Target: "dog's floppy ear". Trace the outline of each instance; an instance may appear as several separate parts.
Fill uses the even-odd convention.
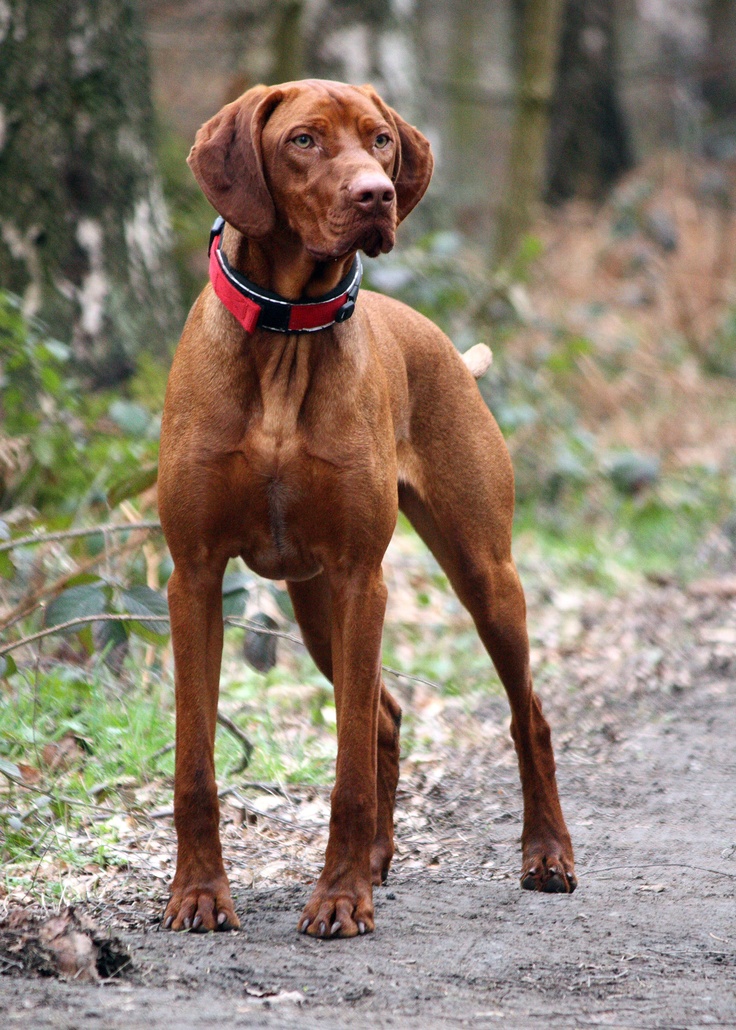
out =
[[[275,226],[275,210],[263,171],[261,141],[262,127],[284,95],[279,90],[256,86],[222,109],[199,129],[187,160],[198,183],[208,200],[222,217],[247,237],[257,239],[265,237]]]
[[[361,91],[370,97],[396,129],[401,144],[392,176],[397,196],[397,216],[399,223],[406,217],[421,199],[427,189],[432,175],[434,163],[429,142],[420,131],[408,123],[381,99],[371,85],[360,86]]]

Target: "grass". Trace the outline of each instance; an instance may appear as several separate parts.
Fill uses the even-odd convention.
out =
[[[112,859],[121,818],[172,804],[173,752],[166,749],[174,740],[173,682],[168,667],[162,669],[160,652],[144,686],[141,675],[145,644],[135,640],[121,673],[115,675],[99,657],[83,667],[56,660],[23,667],[5,681],[7,688],[0,711],[0,770],[11,774],[0,797],[0,851],[7,890],[21,881],[30,887],[32,868],[52,852],[56,866],[77,869]],[[236,657],[241,631],[228,633],[220,707],[241,726],[255,746],[248,772],[233,773],[243,762],[242,744],[219,725],[216,737],[216,765],[220,787],[246,779],[277,783],[327,783],[336,751],[334,704],[331,689],[303,655],[290,654],[281,666],[262,676]],[[27,786],[14,782],[19,771]]]
[[[691,468],[663,474],[660,482],[638,495],[623,496],[602,480],[593,489],[571,491],[567,497],[552,505],[536,499],[524,502],[517,507],[515,552],[522,570],[533,577],[539,561],[551,567],[560,581],[591,586],[608,591],[616,591],[642,577],[669,579],[686,583],[702,574],[708,539],[714,528],[727,525],[736,505],[736,476],[730,472],[719,472],[702,468]]]

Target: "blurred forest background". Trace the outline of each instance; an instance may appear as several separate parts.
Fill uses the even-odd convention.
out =
[[[213,215],[184,163],[197,127],[252,84],[312,76],[373,83],[385,99],[430,137],[438,167],[427,197],[401,230],[396,250],[367,267],[368,285],[406,300],[443,326],[461,351],[482,339],[494,349],[494,364],[480,386],[509,443],[517,474],[517,555],[529,591],[560,605],[591,590],[622,594],[644,579],[665,584],[733,571],[736,525],[736,3],[730,0],[6,0],[0,2],[0,765],[8,789],[0,794],[0,851],[17,862],[17,882],[53,827],[80,834],[91,809],[134,788],[148,800],[171,786],[172,686],[165,593],[171,563],[156,525],[157,435],[168,367],[187,309],[205,281],[207,234]],[[295,632],[286,592],[233,563],[223,587],[229,653],[249,660],[225,666],[221,760],[251,754],[242,725],[257,745],[252,760],[255,778],[321,779],[334,752],[334,709],[328,690],[298,649],[277,636]],[[497,688],[467,626],[461,627],[444,578],[401,523],[386,573],[396,597],[386,630],[386,661],[406,676],[432,678],[439,696]],[[112,816],[95,831],[116,834]]]

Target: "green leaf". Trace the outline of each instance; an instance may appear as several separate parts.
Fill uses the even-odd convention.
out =
[[[60,362],[65,362],[69,360],[71,356],[71,348],[67,345],[59,341],[48,337],[45,341],[45,348],[53,358]]]
[[[107,613],[111,591],[108,587],[97,584],[74,586],[66,590],[51,602],[46,611],[45,624],[50,628],[75,619]],[[76,628],[72,627],[68,632],[77,632]]]
[[[81,573],[67,580],[67,589],[73,587],[92,584],[96,584],[102,587],[106,586],[105,581],[99,576],[93,573]]]
[[[0,757],[0,772],[14,779],[22,780],[22,775],[18,765]]]
[[[16,571],[8,551],[0,552],[0,578],[7,579],[13,579]]]
[[[5,655],[0,657],[0,678],[6,678],[16,673],[17,671],[17,666],[14,660],[10,654]]]
[[[33,439],[31,449],[37,461],[43,468],[48,469],[54,465],[56,456],[53,444],[49,438],[45,436],[38,436]]]
[[[250,627],[246,632],[244,640],[243,653],[244,657],[253,668],[262,673],[266,673],[277,664],[277,644],[278,638],[271,633],[261,633]],[[268,630],[278,630],[278,623],[264,612],[257,612],[250,621]]]
[[[245,572],[239,571],[225,575],[223,582],[223,617],[238,616],[243,615],[250,588],[252,584],[252,577]]]
[[[222,609],[224,618],[231,617],[239,617],[243,615],[247,598],[247,592],[243,590],[238,590],[223,595]]]
[[[242,571],[238,571],[233,573],[229,573],[224,576],[222,591],[223,595],[243,591],[248,592],[252,586],[253,580],[252,574]]]
[[[108,412],[109,416],[126,435],[134,437],[143,437],[146,433],[150,420],[150,415],[142,406],[125,400],[116,400],[111,405]]]
[[[269,584],[270,591],[282,613],[291,621],[295,621],[295,615],[289,594],[286,590],[280,589],[273,584]]]
[[[108,504],[112,507],[131,497],[137,496],[156,482],[158,474],[158,464],[151,466],[144,466],[129,473],[119,479],[110,486],[107,495]]]
[[[146,586],[140,585],[122,591],[120,597],[122,610],[133,615],[148,616],[169,616],[167,600],[160,594]],[[154,643],[160,643],[166,640],[170,632],[169,622],[150,622],[142,618],[140,622],[136,621],[130,624],[131,631]]]
[[[119,673],[123,659],[127,651],[127,643],[130,624],[116,621],[106,621],[100,624],[100,631],[95,636],[96,649],[102,651],[105,664],[115,673]]]
[[[109,620],[100,624],[100,630],[97,635],[97,642],[100,649],[105,649],[108,645],[114,647],[127,641],[128,635],[127,623]]]
[[[637,494],[646,488],[654,485],[659,478],[660,470],[660,463],[656,457],[631,451],[626,451],[610,455],[606,463],[606,470],[615,487],[622,493],[630,495]]]

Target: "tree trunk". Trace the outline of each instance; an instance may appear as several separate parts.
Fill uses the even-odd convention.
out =
[[[280,0],[276,7],[274,33],[272,46],[274,55],[271,82],[276,84],[301,79],[304,74],[304,46],[302,26],[304,10],[304,0]]]
[[[733,118],[736,114],[736,6],[732,0],[709,0],[707,7],[708,37],[704,63],[703,86],[703,94],[715,118],[719,120]]]
[[[495,248],[495,263],[503,263],[512,258],[521,238],[533,220],[543,187],[545,150],[561,24],[562,0],[525,0],[521,26],[521,56],[516,109],[512,133],[507,185],[499,216]]]
[[[26,314],[42,318],[57,337],[71,342],[77,363],[98,384],[114,383],[131,372],[141,347],[164,355],[181,325],[178,295],[170,257],[170,231],[153,155],[153,115],[150,97],[148,60],[134,0],[5,0],[0,9],[0,281],[3,287],[22,296]]]
[[[610,0],[567,0],[549,137],[546,199],[553,203],[576,196],[592,200],[601,200],[615,179],[634,165],[631,140],[618,97],[615,78],[614,27],[614,7]]]

